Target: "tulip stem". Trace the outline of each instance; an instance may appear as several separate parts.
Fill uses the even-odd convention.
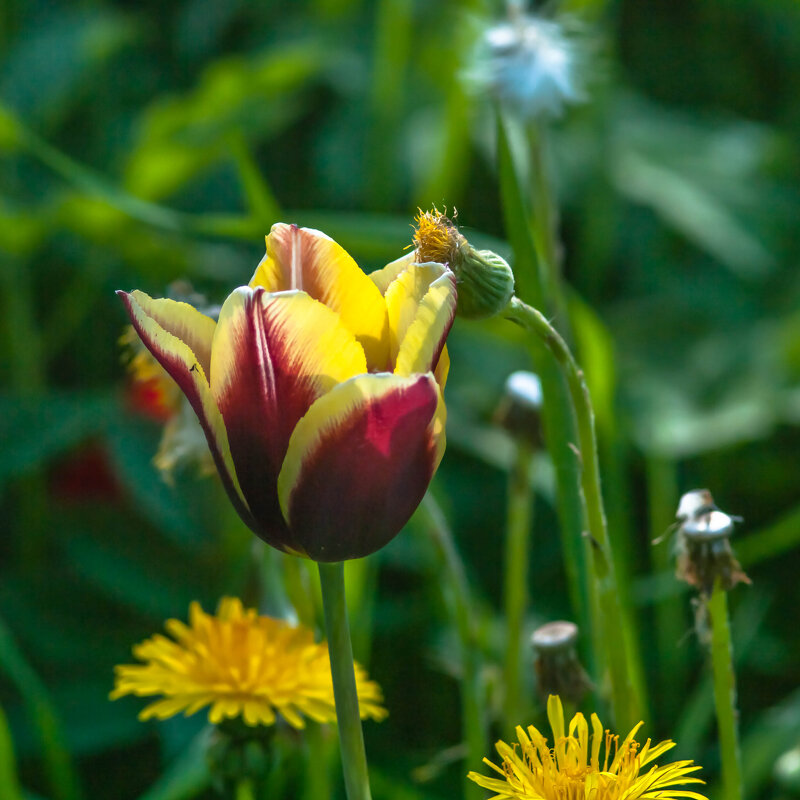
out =
[[[606,644],[605,649],[611,684],[611,699],[616,725],[628,729],[641,719],[628,655],[632,643],[622,611],[611,552],[600,484],[597,442],[591,400],[584,376],[564,340],[540,312],[514,297],[504,311],[504,316],[539,337],[553,355],[563,374],[568,386],[578,433],[578,451],[576,455],[580,464],[580,482],[588,529],[592,578],[598,600],[600,616],[600,632]]]
[[[521,695],[521,636],[528,596],[527,584],[533,500],[530,483],[533,448],[528,442],[519,439],[509,479],[504,578],[504,600],[507,634],[507,644],[504,679],[504,719],[505,733],[512,735],[520,718],[520,709],[525,707]]]
[[[344,778],[348,800],[371,800],[366,757],[355,678],[352,648],[346,605],[343,562],[320,563],[318,565],[320,577],[326,628],[327,632]]]
[[[712,595],[707,604],[711,625],[711,657],[716,710],[721,757],[722,775],[725,800],[742,800],[742,786],[741,759],[737,727],[736,688],[726,591],[717,579]]]

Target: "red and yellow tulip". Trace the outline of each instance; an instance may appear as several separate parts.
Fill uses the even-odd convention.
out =
[[[120,292],[136,332],[184,393],[197,414],[223,482],[240,516],[255,533],[278,549],[326,562],[362,557],[382,547],[399,532],[421,500],[444,452],[445,407],[442,394],[449,364],[445,343],[456,307],[455,276],[440,263],[416,263],[412,253],[367,276],[341,246],[320,232],[280,223],[267,236],[267,251],[248,286],[235,289],[223,304],[217,322],[186,303],[152,298],[140,291]]]

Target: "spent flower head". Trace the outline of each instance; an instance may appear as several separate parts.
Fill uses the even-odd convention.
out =
[[[569,32],[566,23],[524,13],[516,7],[510,9],[508,20],[487,28],[483,33],[471,68],[466,75],[467,81],[477,89],[488,94],[509,111],[526,120],[560,117],[566,105],[582,101],[585,95],[581,66],[584,48],[575,35]]]
[[[564,800],[568,798],[590,798],[594,800],[643,800],[647,798],[708,800],[705,796],[679,787],[704,782],[690,774],[701,768],[688,761],[657,764],[663,754],[676,744],[668,740],[652,746],[650,738],[642,746],[634,739],[641,722],[620,742],[619,737],[604,729],[596,713],[591,716],[591,733],[583,713],[575,714],[566,729],[561,699],[556,695],[548,699],[547,712],[553,735],[552,747],[535,726],[516,728],[519,743],[512,746],[500,740],[495,746],[502,762],[499,766],[488,760],[483,761],[501,776],[493,779],[471,771],[468,777],[481,786],[494,792],[490,800]]]
[[[423,212],[420,208],[415,221],[413,240],[414,260],[419,263],[438,262],[447,265],[455,275],[458,292],[457,314],[468,319],[480,319],[493,316],[504,310],[514,294],[514,277],[511,268],[502,257],[490,250],[479,250],[473,247],[460,231],[454,221],[434,207],[432,211]]]
[[[710,492],[703,489],[685,493],[681,498],[676,516],[679,522],[677,541],[677,554],[676,573],[677,577],[699,590],[702,595],[710,596],[717,580],[726,592],[739,583],[751,583],[734,554],[729,541],[733,533],[736,519],[718,509]]]
[[[538,448],[542,443],[542,417],[543,397],[540,378],[534,372],[519,370],[510,374],[506,381],[503,394],[493,416],[494,421],[516,438]]]
[[[579,630],[577,625],[569,621],[554,621],[542,625],[533,632],[531,642],[535,655],[534,665],[537,677],[537,688],[544,701],[551,695],[557,695],[574,704],[579,703],[587,691],[592,688],[592,683],[579,660],[576,648]]]
[[[265,616],[259,616],[254,609],[245,609],[239,599],[227,597],[221,600],[216,615],[209,615],[195,602],[191,603],[189,625],[175,619],[168,620],[165,626],[171,637],[156,635],[134,647],[134,654],[143,664],[117,666],[112,700],[128,695],[161,697],[140,712],[139,719],[165,719],[182,712],[187,716],[209,706],[209,722],[216,724],[239,716],[247,726],[272,725],[279,714],[293,727],[303,729],[305,716],[321,723],[334,722],[336,716],[328,647],[326,643],[316,643],[309,629]],[[380,687],[368,678],[364,669],[354,664],[361,717],[380,721],[387,716]]]

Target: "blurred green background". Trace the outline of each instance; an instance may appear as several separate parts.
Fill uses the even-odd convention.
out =
[[[503,8],[477,2],[319,0],[315,2],[76,2],[4,0],[0,20],[0,692],[26,796],[68,800],[142,797],[203,726],[203,718],[141,724],[136,700],[108,703],[113,664],[130,661],[130,647],[199,599],[209,611],[223,593],[248,593],[252,538],[232,516],[215,482],[184,470],[170,487],[152,466],[161,426],[133,409],[118,340],[126,320],[112,290],[140,288],[158,297],[179,277],[218,303],[232,287],[249,281],[271,223],[280,220],[318,227],[342,243],[368,271],[402,254],[417,205],[454,208],[468,238],[507,254],[498,193],[493,110],[461,86],[476,31]],[[678,756],[696,759],[713,782],[718,773],[712,703],[688,591],[673,579],[668,544],[649,546],[671,523],[680,491],[707,485],[724,511],[745,517],[733,543],[754,584],[731,593],[747,798],[800,798],[800,638],[798,632],[800,385],[800,149],[800,5],[795,1],[575,0],[564,9],[582,18],[588,45],[588,100],[553,124],[553,148],[575,340],[597,407],[607,508],[638,624],[651,710],[646,732],[679,740]],[[435,556],[418,519],[381,554],[371,629],[357,654],[384,688],[391,717],[365,729],[377,797],[435,800],[459,796],[464,765],[441,754],[460,740],[456,647],[438,582]],[[490,422],[507,374],[530,363],[522,336],[508,324],[457,322],[450,340],[449,448],[433,489],[446,510],[479,604],[487,683],[491,690],[502,651],[500,595],[506,480],[513,447]],[[530,625],[571,615],[552,504],[552,479],[544,456],[538,459]],[[10,742],[0,734],[0,772],[6,774]]]

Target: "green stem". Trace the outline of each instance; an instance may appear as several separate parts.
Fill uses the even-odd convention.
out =
[[[470,768],[480,764],[486,753],[486,722],[483,710],[483,694],[478,643],[475,628],[475,615],[468,581],[463,564],[454,544],[452,533],[442,510],[429,491],[424,499],[421,507],[427,517],[429,533],[438,551],[444,567],[444,580],[449,591],[452,611],[461,649],[462,672],[461,677],[462,726],[467,748],[467,763]],[[465,778],[464,787],[464,800],[480,800],[484,795],[480,787]]]
[[[547,130],[542,124],[531,124],[527,130],[531,163],[532,232],[536,249],[541,283],[548,313],[556,318],[562,331],[566,330],[569,320],[561,286],[561,247],[558,235],[558,210],[552,187],[553,183],[550,177],[547,150]]]
[[[318,800],[322,798],[330,798],[334,796],[331,779],[332,755],[335,755],[330,746],[333,742],[326,734],[330,732],[314,721],[309,721],[304,734],[305,763],[303,796],[304,800]]]
[[[590,630],[590,611],[593,604],[590,598],[586,548],[581,538],[583,524],[579,488],[579,466],[570,446],[574,439],[574,422],[570,413],[568,390],[556,364],[547,356],[541,343],[532,342],[532,358],[542,384],[544,435],[556,474],[556,502],[564,559],[564,564],[573,611],[579,623]],[[547,285],[542,279],[536,242],[542,234],[534,232],[538,222],[531,213],[528,195],[523,189],[511,146],[509,124],[498,112],[497,120],[498,160],[501,196],[505,227],[514,252],[514,268],[517,294],[529,300],[537,307],[549,308],[552,302],[547,296]]]
[[[590,540],[592,578],[599,604],[600,624],[611,681],[612,702],[616,726],[622,728],[632,728],[640,719],[639,702],[635,692],[629,660],[630,637],[621,608],[611,553],[601,490],[593,409],[583,374],[563,339],[542,314],[515,297],[509,303],[504,313],[506,317],[537,336],[551,351],[567,382],[577,427],[580,464],[580,481]]]
[[[736,689],[726,592],[718,580],[708,604],[712,632],[711,653],[715,700],[721,756],[725,800],[741,800],[743,796],[740,752],[737,726]]]
[[[520,722],[523,707],[520,674],[523,624],[528,598],[527,583],[529,559],[530,535],[533,505],[533,495],[530,488],[530,478],[533,448],[526,442],[519,440],[509,482],[504,578],[504,603],[507,631],[507,643],[504,680],[504,724],[506,733],[511,733]]]
[[[322,593],[324,612],[329,648],[342,761],[346,791],[348,800],[371,800],[366,758],[353,663],[352,647],[345,599],[344,562],[318,563]]]

